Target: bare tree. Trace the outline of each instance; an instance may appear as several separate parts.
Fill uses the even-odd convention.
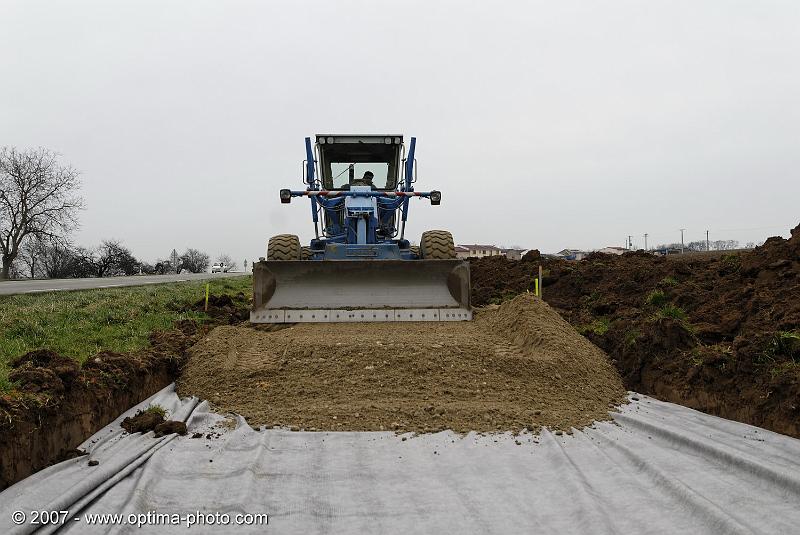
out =
[[[64,278],[77,277],[76,272],[86,271],[86,266],[81,262],[85,260],[80,257],[77,250],[73,250],[70,246],[57,242],[54,243],[43,241],[39,251],[38,262],[38,269],[45,278]]]
[[[46,245],[43,239],[37,236],[31,236],[21,244],[19,251],[17,261],[21,266],[24,265],[26,269],[26,274],[29,278],[33,279],[41,274],[42,268],[40,260],[43,254]]]
[[[230,271],[235,271],[238,267],[237,262],[232,259],[230,255],[224,254],[220,254],[217,258],[215,262],[222,263],[228,267]]]
[[[128,248],[124,247],[119,241],[113,240],[104,240],[97,249],[94,259],[94,265],[96,269],[96,275],[100,277],[123,274],[128,275],[132,275],[138,271],[139,264]]]
[[[0,151],[0,252],[2,263],[0,279],[8,279],[11,266],[19,254],[20,246],[28,237],[37,236],[41,238],[62,239],[78,225],[77,218],[78,211],[83,208],[83,199],[76,194],[80,187],[79,173],[72,168],[59,163],[57,154],[44,148],[20,151],[14,148],[3,147]]]
[[[739,242],[736,240],[718,240],[711,242],[713,249],[718,250],[733,250],[739,248]]]
[[[189,248],[180,256],[180,265],[181,269],[186,269],[193,273],[198,273],[205,272],[208,268],[210,259],[208,254],[207,254],[195,249]]]

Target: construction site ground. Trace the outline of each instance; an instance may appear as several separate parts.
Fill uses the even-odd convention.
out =
[[[545,259],[532,252],[522,260],[484,259],[472,261],[473,303],[481,306],[472,323],[248,325],[246,295],[211,295],[206,323],[183,319],[170,330],[152,333],[149,348],[127,354],[101,352],[81,364],[47,349],[29,352],[9,364],[16,389],[0,396],[0,482],[4,487],[58,460],[64,460],[0,492],[0,527],[27,533],[32,525],[4,525],[14,508],[68,508],[76,513],[212,510],[270,514],[282,532],[439,531],[497,532],[536,527],[571,532],[785,533],[797,526],[800,491],[799,435],[800,335],[800,226],[791,239],[773,238],[752,252],[667,259],[645,254],[593,255],[579,263]],[[124,431],[119,413],[172,381],[176,383],[137,408],[165,407],[173,430],[188,426],[187,435]],[[545,301],[532,296],[533,275],[543,266]],[[80,520],[60,528],[69,532],[114,531],[116,527],[88,527]],[[744,422],[732,422],[631,392],[625,388]],[[201,298],[183,311],[205,309]],[[87,442],[83,439],[110,421]]]

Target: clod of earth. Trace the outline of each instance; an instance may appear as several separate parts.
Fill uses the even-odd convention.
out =
[[[145,410],[147,411],[139,411],[132,417],[125,417],[121,423],[121,425],[128,433],[145,433],[153,430],[165,421],[163,414],[155,411]]]
[[[173,420],[169,420],[155,426],[154,431],[155,437],[161,437],[166,435],[175,433],[181,435],[187,435],[187,425],[183,422]]]
[[[537,429],[541,426],[580,427],[608,417],[609,407],[625,399],[621,380],[603,352],[587,341],[546,304],[530,295],[523,295],[493,310],[479,311],[475,322],[437,323],[300,324],[270,333],[245,326],[222,326],[213,330],[192,348],[178,384],[179,393],[207,399],[220,411],[242,414],[253,427],[263,424],[290,428],[326,430],[381,430],[431,432],[449,429],[459,432]]]

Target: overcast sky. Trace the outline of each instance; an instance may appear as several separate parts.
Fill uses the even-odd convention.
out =
[[[59,2],[0,0],[0,145],[50,148],[82,172],[87,207],[76,242],[93,246],[106,237],[122,240],[139,257],[151,261],[190,246],[212,254],[229,253],[239,261],[263,256],[269,235],[292,232],[306,241],[314,234],[307,202],[279,203],[279,188],[299,188],[304,137],[318,133],[398,133],[418,137],[419,189],[440,189],[444,196],[440,207],[414,200],[407,235],[416,241],[425,228],[451,229],[458,243],[516,244],[545,251],[622,245],[630,233],[641,247],[645,231],[650,245],[680,240],[679,228],[686,228],[686,241],[706,238],[754,241],[788,233],[800,218],[800,1],[734,1],[350,2],[135,1]]]

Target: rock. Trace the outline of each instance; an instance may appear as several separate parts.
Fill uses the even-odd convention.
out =
[[[93,459],[88,462],[88,466],[95,466],[99,465],[99,461]]]

